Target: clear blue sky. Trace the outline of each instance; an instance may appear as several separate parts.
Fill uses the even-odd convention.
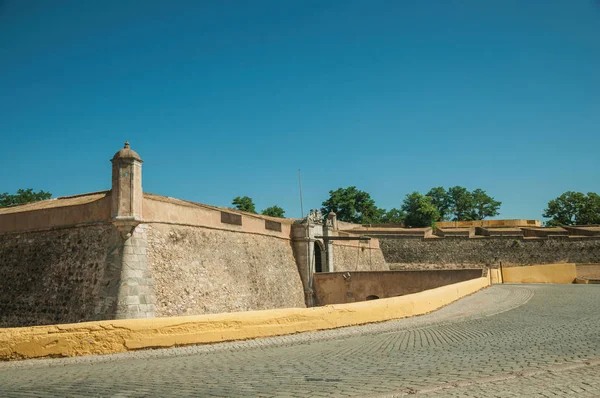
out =
[[[370,193],[381,208],[399,207],[405,194],[437,186],[482,188],[503,203],[500,218],[540,218],[547,201],[568,190],[600,192],[600,2],[592,0],[334,1],[252,1],[0,0],[0,191],[14,192],[18,188],[44,189],[59,197],[110,188],[110,158],[127,139],[144,160],[144,191],[227,207],[234,196],[252,196],[259,210],[277,203],[292,217],[300,216],[297,170],[302,169],[305,209],[318,207],[332,189],[354,185]]]

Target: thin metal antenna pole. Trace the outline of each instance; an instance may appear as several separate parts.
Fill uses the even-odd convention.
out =
[[[303,200],[302,187],[301,178],[300,169],[298,169],[298,174],[300,193],[300,199],[301,211],[301,215],[302,219],[304,217],[303,204]]]
[[[311,243],[310,234],[310,224],[307,216],[306,223],[306,254],[307,262],[306,266],[308,291],[304,293],[308,294],[306,305],[311,308],[314,304],[313,302],[312,289],[313,284],[311,272],[311,267],[312,259],[310,256],[310,247]],[[304,218],[303,201],[303,197],[301,177],[300,169],[298,169],[298,174],[300,193],[300,201],[302,218]]]

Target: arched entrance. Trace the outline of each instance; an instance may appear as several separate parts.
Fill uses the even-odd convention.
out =
[[[323,272],[322,261],[323,258],[322,253],[321,246],[320,248],[319,242],[315,242],[314,245],[314,252],[315,268],[315,272],[318,273]]]

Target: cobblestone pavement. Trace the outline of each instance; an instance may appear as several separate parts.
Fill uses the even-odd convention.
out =
[[[273,396],[284,397],[341,396],[368,396],[391,397],[405,395],[499,397],[526,396],[600,396],[600,316],[598,312],[600,285],[501,285],[484,290],[428,315],[408,319],[350,328],[249,341],[91,357],[0,363],[0,397],[44,396],[57,397],[69,396],[126,397],[162,396]]]

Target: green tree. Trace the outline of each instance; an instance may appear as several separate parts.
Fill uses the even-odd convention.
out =
[[[46,192],[42,190],[35,192],[30,188],[27,189],[18,189],[16,194],[10,194],[6,192],[1,194],[0,195],[0,208],[9,206],[29,203],[43,200],[50,199],[52,195],[50,192]]]
[[[443,197],[439,191],[440,187],[431,189],[436,191],[434,203],[440,208],[447,212],[442,219],[450,219],[454,221],[465,221],[482,220],[488,217],[493,217],[498,215],[501,202],[488,195],[484,190],[478,188],[471,192],[465,188],[460,186],[456,186],[448,189],[445,200],[441,200],[436,198]]]
[[[466,188],[459,186],[448,188],[448,203],[450,212],[451,212],[453,221],[469,221],[473,220],[474,199],[472,194]]]
[[[255,207],[255,205],[250,197],[246,196],[241,197],[237,196],[239,197],[234,198],[232,202],[236,209],[242,211],[253,213],[257,214]]]
[[[261,214],[264,215],[274,217],[284,218],[284,213],[285,213],[284,209],[276,205],[274,205],[262,210]]]
[[[600,195],[592,192],[588,192],[583,208],[577,220],[577,224],[581,225],[592,224],[600,224]]]
[[[480,189],[475,189],[471,194],[473,202],[473,208],[470,215],[470,220],[482,220],[488,217],[493,217],[498,215],[500,213],[498,211],[501,205],[501,202],[495,200],[487,194],[484,190]]]
[[[447,219],[450,215],[450,204],[449,195],[447,191],[442,187],[434,187],[425,195],[431,198],[431,202],[438,210],[440,217],[438,221],[442,221]]]
[[[550,218],[545,224],[549,226],[566,225],[575,225],[596,224],[600,223],[600,196],[590,191],[587,195],[580,192],[568,191],[558,197],[549,201],[546,209],[544,210],[543,217]]]
[[[377,207],[374,201],[367,192],[359,190],[354,186],[346,188],[339,188],[334,191],[329,191],[330,197],[322,203],[322,212],[325,216],[332,211],[336,213],[338,220],[348,222],[363,224],[368,224],[379,223],[386,210]]]
[[[431,197],[415,192],[410,194],[407,194],[403,202],[401,209],[406,215],[404,221],[405,225],[409,227],[428,227],[433,225],[440,218],[440,214],[436,206],[432,202]]]
[[[381,219],[382,224],[383,223],[396,224],[401,224],[403,223],[406,216],[406,214],[404,211],[394,208],[393,208],[384,213]]]

